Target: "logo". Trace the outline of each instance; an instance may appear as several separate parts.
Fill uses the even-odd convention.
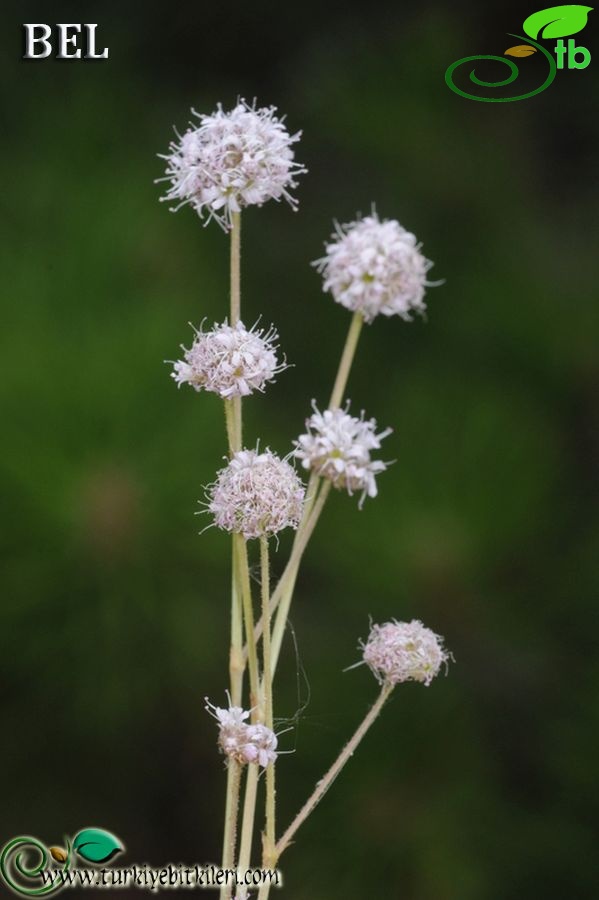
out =
[[[467,99],[485,102],[510,102],[526,99],[544,91],[555,79],[557,71],[566,68],[573,70],[586,68],[591,60],[591,53],[586,47],[578,46],[571,36],[583,30],[587,23],[588,14],[593,8],[580,5],[565,5],[546,8],[527,17],[522,26],[527,37],[510,33],[509,36],[523,42],[507,48],[502,55],[480,55],[464,57],[451,64],[445,72],[445,82],[453,92]],[[541,75],[546,75],[540,86],[512,96],[485,96],[484,91],[506,87],[516,81],[521,73],[513,59],[505,57],[538,59],[543,64]],[[468,72],[471,83],[482,89],[481,93],[473,93],[465,77],[468,65],[481,61],[490,61],[507,66],[509,73],[505,78],[492,81],[479,78],[474,67]],[[546,40],[558,39],[556,44],[549,49],[538,42],[539,38]],[[537,75],[538,65],[534,67]],[[563,38],[569,38],[566,43]]]
[[[97,865],[109,862],[118,853],[125,850],[119,840],[110,832],[96,828],[87,828],[78,832],[72,841],[65,837],[66,849],[57,846],[47,847],[38,839],[26,836],[14,838],[5,845],[0,856],[0,877],[13,892],[27,896],[40,896],[49,894],[58,890],[65,886],[65,879],[57,878],[48,875],[54,866],[66,874],[71,867],[75,854],[83,860]]]
[[[222,868],[210,863],[166,863],[157,868],[146,864],[130,863],[124,868],[105,865],[125,849],[120,840],[108,831],[94,827],[80,830],[73,839],[64,838],[64,847],[55,846],[49,847],[36,838],[28,836],[13,837],[0,851],[0,883],[4,884],[16,895],[30,897],[46,896],[71,889],[117,889],[136,889],[155,894],[162,890],[220,888],[230,896],[241,886],[255,890],[265,885],[282,886],[282,876],[279,870],[266,868],[262,869]],[[92,865],[82,868],[76,865],[81,860]]]

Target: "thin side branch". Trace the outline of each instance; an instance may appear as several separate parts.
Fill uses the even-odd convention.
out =
[[[269,557],[268,540],[265,536],[260,541],[261,579],[263,640],[262,644],[263,654],[263,673],[262,686],[264,695],[265,725],[273,731],[273,704],[271,658],[271,649],[269,567]],[[274,852],[275,840],[275,761],[266,766],[266,814],[264,844],[263,865],[267,867]]]
[[[323,778],[317,784],[315,789],[291,824],[276,844],[276,861],[292,841],[295,834],[302,824],[315,809],[355,751],[363,738],[380,713],[393,688],[392,685],[384,684],[377,699],[352,737]]]

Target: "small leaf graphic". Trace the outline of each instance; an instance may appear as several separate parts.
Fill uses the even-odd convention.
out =
[[[531,46],[527,45],[517,45],[510,48],[504,52],[504,55],[507,55],[515,57],[526,57],[531,55],[537,52],[535,48]]]
[[[80,831],[75,837],[73,843],[73,847],[76,851],[83,859],[96,863],[101,863],[106,862],[119,852],[124,849],[117,838],[110,833],[101,829],[91,828]]]
[[[50,847],[49,850],[54,860],[58,862],[64,862],[67,860],[68,856],[67,852],[63,849],[59,847]]]
[[[540,37],[550,39],[563,37],[575,34],[582,30],[587,25],[588,13],[594,8],[580,5],[563,5],[545,9],[531,15],[524,21],[523,26],[525,33],[534,39]]]

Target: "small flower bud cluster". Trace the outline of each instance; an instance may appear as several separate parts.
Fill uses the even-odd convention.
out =
[[[255,109],[242,100],[230,111],[225,112],[220,104],[212,115],[204,115],[191,111],[199,120],[198,127],[192,122],[186,132],[169,146],[169,153],[163,156],[167,162],[166,179],[171,185],[163,199],[177,202],[176,210],[187,203],[202,217],[206,211],[209,220],[214,217],[225,230],[230,226],[232,214],[250,205],[260,206],[270,199],[286,199],[294,209],[298,203],[287,190],[296,186],[295,177],[307,170],[295,161],[292,145],[299,140],[301,133],[290,135],[273,107]]]
[[[425,287],[430,285],[426,277],[432,263],[423,256],[416,238],[395,220],[380,220],[374,212],[369,216],[342,226],[338,226],[326,248],[325,256],[313,263],[324,276],[323,291],[330,291],[335,301],[353,311],[361,312],[366,322],[371,322],[379,313],[388,316],[398,315],[407,321],[411,320],[413,312],[424,312]]]
[[[237,396],[246,396],[255,391],[263,391],[266,383],[273,381],[276,375],[287,367],[285,363],[279,364],[276,353],[278,336],[274,327],[267,331],[254,327],[248,331],[241,321],[232,327],[226,323],[216,325],[209,331],[196,330],[192,346],[188,349],[182,346],[185,360],[175,361],[172,376],[179,386],[185,382],[198,391],[204,390],[218,394],[223,400]]]
[[[423,683],[428,686],[444,664],[448,662],[450,656],[443,646],[443,639],[416,619],[408,623],[394,621],[379,625],[374,625],[365,644],[362,645],[363,659],[370,668],[379,682],[393,685],[408,681],[415,681]]]
[[[247,539],[272,536],[287,527],[297,528],[302,514],[305,488],[291,465],[267,449],[263,453],[256,450],[242,450],[235,454],[226,467],[219,472],[216,481],[209,490],[208,507],[218,528],[231,532],[240,533]]]
[[[270,763],[275,761],[277,757],[277,738],[273,731],[263,724],[247,724],[251,712],[235,706],[231,706],[227,709],[216,707],[208,702],[206,708],[216,719],[219,727],[218,745],[224,754],[242,764],[251,763],[256,763],[264,768]]]
[[[366,496],[373,497],[377,495],[376,475],[386,470],[387,464],[379,460],[371,460],[370,451],[380,448],[382,440],[392,432],[390,428],[376,434],[377,423],[375,419],[365,420],[362,412],[360,419],[339,408],[321,413],[314,404],[314,414],[306,420],[307,433],[300,435],[295,442],[294,455],[301,460],[304,467],[331,481],[335,488],[347,490],[350,495],[361,491],[360,507]]]
[[[277,738],[273,731],[264,724],[259,723],[247,726],[246,743],[244,747],[244,754],[247,761],[257,763],[264,768],[270,763],[275,761],[277,757]]]

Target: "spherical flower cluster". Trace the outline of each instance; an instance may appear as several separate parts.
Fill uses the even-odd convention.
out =
[[[411,320],[413,311],[423,313],[425,288],[433,284],[425,278],[432,263],[423,256],[416,238],[395,220],[380,220],[375,212],[369,216],[342,226],[337,226],[330,243],[326,244],[326,255],[314,264],[324,276],[323,291],[330,291],[335,301],[353,311],[360,311],[367,323],[380,314],[387,316],[398,315],[405,320]]]
[[[246,720],[250,717],[250,712],[235,706],[231,706],[227,709],[220,708],[207,703],[206,709],[216,718],[219,728],[219,747],[225,755],[243,764],[248,763],[256,763],[265,768],[270,763],[276,760],[277,738],[273,731],[263,724],[248,724]]]
[[[443,639],[416,619],[408,623],[394,621],[379,625],[373,625],[366,643],[362,644],[363,658],[379,682],[393,685],[407,681],[415,681],[423,683],[428,686],[443,664],[448,662],[450,656],[443,646]]]
[[[255,391],[263,391],[266,383],[273,381],[276,375],[287,367],[285,363],[279,364],[276,353],[278,336],[274,327],[267,331],[254,327],[249,330],[239,321],[234,327],[225,322],[205,332],[196,330],[192,346],[187,350],[183,345],[184,359],[173,363],[174,370],[171,375],[179,386],[185,382],[198,391],[204,390],[216,393],[225,400],[236,396],[246,396]]]
[[[248,762],[255,762],[264,768],[270,763],[275,761],[277,757],[277,738],[273,731],[265,725],[260,723],[247,726],[246,739],[246,743],[244,747],[244,755]]]
[[[267,449],[263,453],[256,450],[241,450],[234,455],[226,467],[218,473],[216,481],[209,490],[208,507],[218,527],[229,532],[241,533],[248,539],[274,535],[287,527],[297,528],[302,514],[305,489],[292,466]]]
[[[169,153],[161,157],[167,161],[166,178],[160,180],[170,181],[170,186],[163,200],[176,202],[175,210],[186,204],[191,205],[201,217],[207,212],[209,220],[214,217],[226,230],[230,226],[232,214],[249,205],[261,205],[269,199],[285,198],[294,209],[298,203],[287,190],[296,186],[295,177],[307,170],[294,160],[292,145],[300,139],[301,131],[291,136],[282,122],[275,114],[276,107],[256,108],[241,100],[231,111],[225,112],[220,104],[212,115],[203,115],[192,111],[199,121],[199,125],[192,121],[184,134],[169,145]]]
[[[332,482],[336,489],[345,489],[350,495],[361,491],[360,508],[366,496],[373,497],[377,495],[376,476],[387,469],[387,464],[380,460],[371,460],[370,451],[380,448],[382,440],[392,432],[390,428],[376,434],[377,423],[375,419],[365,420],[363,412],[359,418],[352,416],[345,410],[338,408],[321,413],[314,404],[314,414],[306,420],[307,433],[300,435],[296,441],[294,453],[305,469],[310,469]]]

